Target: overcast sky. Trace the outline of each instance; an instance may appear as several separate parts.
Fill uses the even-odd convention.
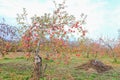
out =
[[[88,31],[87,37],[88,36],[95,39],[95,38],[104,37],[104,36],[106,37],[108,36],[110,38],[117,38],[118,36],[118,29],[120,29],[120,0],[68,0],[66,1],[67,9],[68,13],[71,14],[75,15],[78,19],[81,13],[83,13],[89,16],[87,17],[86,21],[87,25],[84,25]],[[22,13],[22,9],[25,8],[27,9],[27,13],[29,14],[29,17],[33,16],[35,14],[40,15],[40,16],[44,14],[45,13],[52,13],[52,12],[54,8],[53,0],[0,0],[0,20],[1,22],[3,17],[4,17],[6,21],[6,23],[14,25],[16,25],[16,14],[18,13]],[[59,3],[63,1],[64,0],[54,0]]]

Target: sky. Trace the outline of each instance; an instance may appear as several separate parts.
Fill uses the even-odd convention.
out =
[[[100,37],[117,38],[118,36],[118,29],[120,29],[120,0],[66,0],[67,9],[66,7],[66,9],[68,13],[73,15],[79,19],[82,12],[83,13],[87,15],[86,22],[85,26],[84,24],[83,26],[88,30],[87,37],[91,38],[96,39]],[[17,13],[22,13],[22,9],[25,8],[26,8],[28,15],[28,17],[31,17],[35,15],[36,14],[40,16],[44,14],[45,13],[53,13],[51,12],[55,9],[54,8],[53,0],[0,0],[0,23],[2,20],[2,18],[5,18],[6,23],[10,24],[11,25],[15,26],[17,25],[16,21]],[[60,3],[64,0],[54,0],[58,3]]]

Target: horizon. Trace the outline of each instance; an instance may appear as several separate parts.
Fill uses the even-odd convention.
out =
[[[118,30],[120,29],[119,25],[120,26],[119,20],[120,18],[120,2],[119,0],[113,1],[115,0],[105,0],[107,1],[101,0],[67,0],[66,3],[67,6],[66,11],[70,14],[74,15],[75,17],[79,19],[80,18],[79,16],[83,13],[87,15],[88,16],[86,20],[86,24],[84,25],[83,25],[88,31],[87,36],[88,38],[97,39],[101,37],[105,37],[117,39],[118,37]],[[3,0],[0,0],[0,21],[2,21],[2,18],[5,18],[6,23],[15,26],[17,26],[16,17],[17,17],[17,13],[22,13],[22,9],[25,8],[26,8],[28,15],[29,18],[33,16],[36,14],[40,16],[44,14],[45,13],[52,13],[52,12],[54,8],[53,0],[25,0],[27,1],[21,0],[11,0],[7,1]],[[58,2],[56,3],[60,3],[64,0],[58,0],[60,1],[54,0]],[[34,6],[31,6],[32,5]]]

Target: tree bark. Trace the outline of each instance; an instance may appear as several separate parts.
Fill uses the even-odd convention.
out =
[[[42,68],[42,59],[38,54],[36,57],[35,55],[34,64],[34,68],[32,76],[33,77],[29,80],[38,80],[43,77]]]
[[[36,51],[35,51],[34,64],[34,68],[33,72],[32,79],[29,80],[40,80],[41,77],[42,79],[43,75],[42,62],[42,58],[43,57],[39,56],[40,48],[40,40],[37,45]]]

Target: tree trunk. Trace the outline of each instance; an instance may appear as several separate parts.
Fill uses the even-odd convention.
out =
[[[95,54],[95,60],[97,58],[98,54],[97,50]]]
[[[117,62],[117,57],[115,53],[113,52],[112,51],[113,56],[113,60],[114,58],[113,62]]]
[[[85,57],[89,58],[89,52],[87,52],[87,56]]]
[[[38,54],[36,57],[35,55],[34,64],[34,68],[32,76],[33,77],[29,80],[40,80],[41,77],[43,77],[42,68],[42,59]]]
[[[43,75],[42,62],[42,58],[43,57],[39,56],[40,48],[40,40],[37,45],[37,47],[35,51],[34,64],[34,68],[32,76],[33,77],[29,80],[40,80],[41,77],[42,79]]]

